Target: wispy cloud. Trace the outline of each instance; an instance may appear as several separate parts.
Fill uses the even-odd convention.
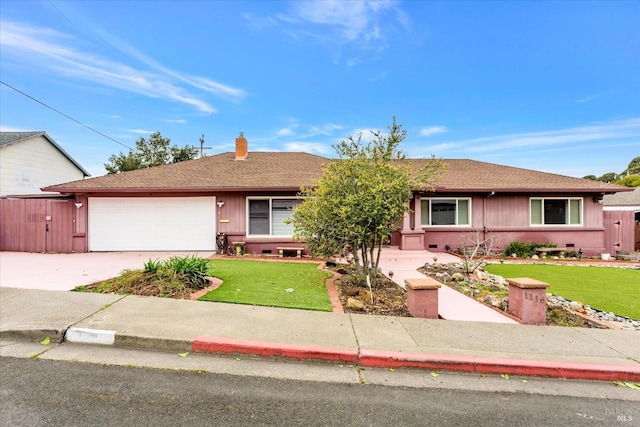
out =
[[[274,18],[270,19],[269,23],[286,25],[286,32],[296,38],[303,37],[310,37],[320,41],[341,45],[349,43],[356,44],[361,47],[376,50],[383,49],[388,46],[389,32],[398,26],[407,29],[409,25],[409,18],[400,6],[399,2],[394,0],[382,0],[378,1],[362,0],[343,1],[339,0],[292,1],[289,11]]]
[[[183,119],[165,119],[164,122],[169,123],[182,124],[186,124],[187,122],[187,120]]]
[[[276,133],[276,135],[280,137],[285,136],[289,136],[293,134],[293,129],[289,127],[285,128],[283,128],[279,129]]]
[[[5,132],[25,132],[29,130],[13,127],[0,124],[0,131]]]
[[[431,126],[429,127],[423,128],[419,131],[420,136],[430,136],[435,134],[447,132],[447,128],[443,126]]]
[[[546,150],[558,150],[575,149],[588,144],[602,144],[602,148],[610,146],[615,143],[622,143],[626,144],[628,139],[632,139],[635,145],[640,137],[640,118],[631,118],[631,119],[589,124],[584,126],[555,130],[501,135],[448,142],[444,144],[426,147],[422,147],[419,151],[430,150],[437,148],[454,151],[458,156],[462,153],[468,153],[485,156],[495,155],[499,156],[509,155],[526,150],[535,150],[539,152]]]
[[[298,152],[315,153],[323,155],[332,152],[332,146],[322,143],[296,142],[290,142],[285,145],[285,151],[294,152]]]
[[[155,131],[146,130],[142,129],[124,129],[128,132],[136,134],[141,134],[150,135],[154,133]]]
[[[576,100],[576,103],[587,103],[602,96],[601,94],[595,94],[593,95],[587,96]]]
[[[0,26],[0,43],[4,58],[16,59],[24,65],[30,65],[37,69],[52,71],[58,75],[99,84],[103,86],[140,94],[148,97],[168,100],[189,105],[204,113],[213,113],[217,110],[205,99],[204,94],[195,94],[189,91],[188,87],[228,100],[237,102],[247,95],[243,90],[222,84],[200,76],[190,76],[167,68],[133,48],[107,35],[103,36],[114,46],[147,66],[147,69],[137,68],[92,52],[76,40],[73,36],[50,29],[7,21],[1,21]]]
[[[305,137],[312,137],[321,135],[324,136],[329,136],[333,135],[336,131],[340,131],[344,129],[343,125],[339,125],[331,123],[326,124],[309,126],[305,131]]]
[[[465,151],[474,152],[482,152],[518,148],[555,146],[561,144],[579,145],[583,143],[633,137],[640,137],[640,117],[631,119],[597,124],[558,130],[527,133],[513,134],[468,140],[456,143],[459,146],[464,145],[468,147]]]

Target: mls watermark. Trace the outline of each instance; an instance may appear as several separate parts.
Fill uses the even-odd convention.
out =
[[[611,419],[617,422],[628,423],[633,423],[634,419],[634,414],[632,410],[627,408],[608,408],[604,411],[606,411],[606,416]],[[637,421],[637,414],[636,419]]]

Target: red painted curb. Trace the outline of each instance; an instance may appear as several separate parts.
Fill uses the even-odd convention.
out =
[[[527,360],[518,360],[464,356],[407,353],[387,351],[362,350],[358,362],[359,366],[382,368],[401,367],[407,367],[436,370],[435,369],[487,374],[505,374],[531,376],[587,380],[620,381],[640,381],[640,366],[632,365],[606,365]]]
[[[339,348],[271,343],[267,342],[209,337],[197,337],[192,344],[192,352],[197,353],[233,354],[253,355],[263,357],[280,357],[301,360],[318,360],[347,363],[363,367],[382,368],[415,368],[429,370],[439,370],[486,374],[503,374],[585,380],[616,381],[640,381],[640,366],[585,364],[561,362],[488,358],[459,355],[452,355],[409,353],[390,351],[366,350],[361,351]]]
[[[192,345],[192,352],[198,353],[239,354],[252,355],[264,357],[281,357],[302,360],[321,360],[356,364],[358,357],[358,350],[313,346],[285,344],[233,339],[224,338],[202,337],[196,337]]]

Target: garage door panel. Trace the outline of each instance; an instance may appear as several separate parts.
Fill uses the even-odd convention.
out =
[[[215,250],[215,197],[196,197],[180,198],[168,197],[166,198],[89,198],[89,223],[88,238],[90,251],[165,250],[173,251],[208,250]]]

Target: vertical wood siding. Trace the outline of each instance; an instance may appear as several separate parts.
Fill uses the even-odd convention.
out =
[[[633,211],[604,211],[605,243],[605,250],[612,255],[619,251],[632,251],[636,250],[636,233],[637,227]]]
[[[530,195],[495,195],[488,197],[476,196],[472,197],[472,227],[453,227],[449,226],[435,227],[424,227],[426,249],[440,251],[444,250],[447,245],[454,250],[463,245],[468,244],[465,237],[474,231],[479,231],[493,234],[496,239],[495,251],[499,251],[512,241],[550,242],[562,247],[568,247],[574,250],[583,249],[586,255],[598,255],[605,250],[605,231],[603,223],[603,212],[601,203],[594,202],[592,194],[583,196],[583,226],[530,226]],[[560,195],[556,197],[580,197],[575,195]]]
[[[0,250],[6,251],[29,252],[73,252],[73,222],[76,208],[71,200],[15,199],[0,199]]]
[[[74,217],[76,208],[72,200],[51,200],[47,202],[47,217],[51,219],[47,221],[49,226],[46,235],[46,252],[57,252],[68,253],[73,252],[73,245]]]

